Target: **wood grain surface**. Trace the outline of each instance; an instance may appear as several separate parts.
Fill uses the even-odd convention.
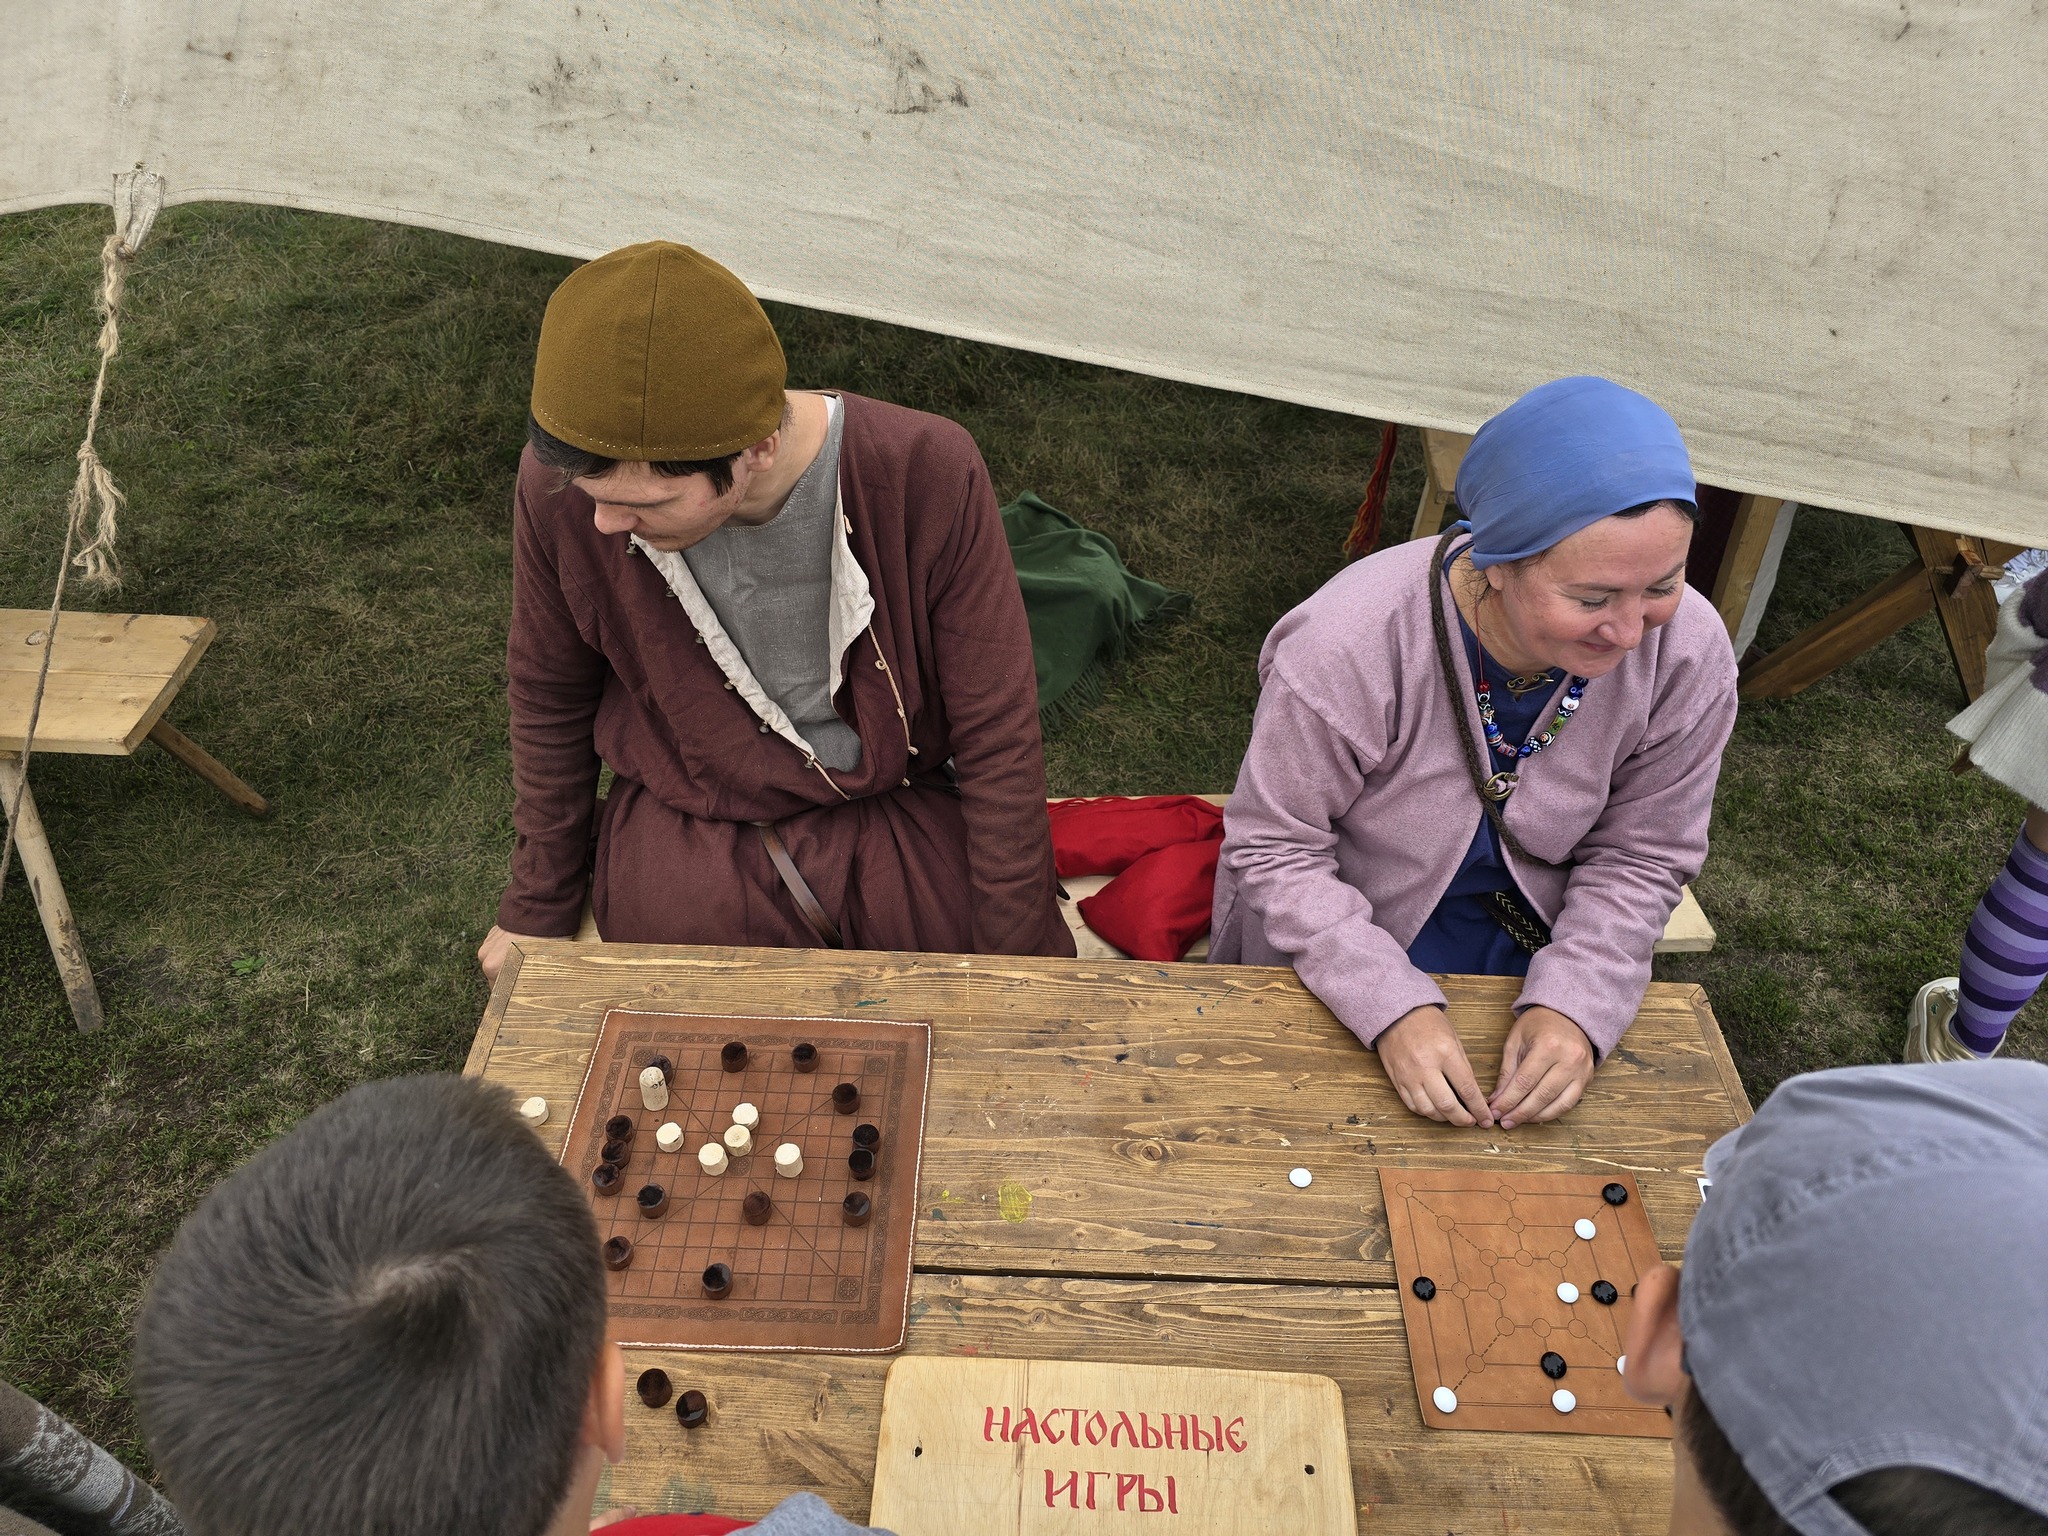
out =
[[[202,617],[69,611],[61,616],[37,729],[37,751],[109,755],[131,754],[169,704],[215,636],[215,624]],[[0,749],[18,751],[25,733],[49,619],[47,610],[0,609]]]

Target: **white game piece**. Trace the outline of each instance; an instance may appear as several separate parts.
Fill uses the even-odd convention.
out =
[[[1436,1408],[1441,1412],[1448,1414],[1455,1412],[1458,1405],[1458,1400],[1454,1391],[1447,1386],[1437,1386],[1432,1395],[1432,1400]]]
[[[639,1076],[640,1092],[644,1107],[651,1111],[660,1111],[668,1106],[668,1090],[662,1071],[658,1066],[650,1065],[642,1070]]]
[[[1561,1413],[1570,1413],[1577,1407],[1577,1401],[1575,1396],[1569,1389],[1559,1388],[1552,1395],[1551,1400],[1554,1408]]]
[[[752,1133],[746,1125],[736,1123],[726,1129],[723,1135],[724,1144],[732,1155],[744,1155],[752,1151]]]
[[[1618,1373],[1625,1375],[1626,1359],[1626,1355],[1617,1357],[1616,1364],[1616,1368]]]
[[[659,1149],[665,1152],[674,1152],[680,1145],[684,1136],[683,1128],[673,1120],[658,1126],[656,1133],[656,1142]]]
[[[1574,1231],[1580,1239],[1591,1241],[1596,1235],[1596,1225],[1591,1219],[1581,1218],[1574,1223]]]
[[[548,1101],[543,1097],[534,1096],[525,1100],[520,1107],[521,1118],[530,1126],[536,1128],[547,1123],[550,1117]]]
[[[1298,1167],[1290,1171],[1288,1176],[1290,1184],[1296,1188],[1305,1189],[1311,1185],[1313,1178],[1311,1172],[1306,1168]]]
[[[1579,1299],[1580,1292],[1576,1286],[1569,1282],[1563,1282],[1558,1285],[1556,1293],[1559,1299],[1567,1304],[1574,1303]]]
[[[729,1165],[725,1148],[714,1142],[708,1142],[699,1147],[698,1160],[703,1173],[713,1176],[723,1175]]]
[[[735,1125],[743,1126],[751,1130],[759,1125],[759,1109],[751,1103],[742,1102],[732,1111],[732,1120]]]
[[[777,1147],[774,1157],[776,1174],[793,1179],[803,1172],[803,1160],[800,1147],[794,1143],[786,1142]]]

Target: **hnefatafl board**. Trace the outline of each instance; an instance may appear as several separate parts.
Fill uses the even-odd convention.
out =
[[[561,1154],[589,1196],[607,1252],[611,1338],[631,1347],[888,1353],[904,1344],[930,1051],[930,1025],[874,1019],[771,1018],[613,1011],[605,1016]],[[725,1139],[741,1104],[755,1109],[750,1151],[730,1150]],[[647,1107],[640,1078],[650,1064],[665,1065],[663,1107]],[[776,1166],[776,1150],[787,1143],[800,1148],[802,1169],[792,1176]],[[710,1173],[699,1155],[708,1144],[724,1148],[725,1170]],[[672,1150],[659,1145],[668,1124],[681,1132]],[[616,1177],[597,1178],[609,1150]]]
[[[1621,1368],[1636,1276],[1660,1258],[1635,1181],[1626,1175],[1495,1174],[1474,1170],[1380,1169],[1414,1377],[1424,1422],[1435,1428],[1669,1437],[1670,1421],[1659,1409],[1638,1404],[1626,1394]]]

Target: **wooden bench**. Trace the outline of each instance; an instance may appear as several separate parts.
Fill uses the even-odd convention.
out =
[[[132,755],[144,740],[153,741],[253,816],[267,815],[268,802],[163,717],[217,631],[211,619],[188,616],[65,612],[59,621],[33,744],[33,754]],[[47,611],[0,609],[0,796],[9,807],[22,795],[14,842],[79,1029],[95,1030],[103,1019],[96,988],[32,793],[24,785],[19,762],[49,629]]]

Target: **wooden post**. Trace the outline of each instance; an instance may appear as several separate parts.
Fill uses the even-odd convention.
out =
[[[1973,701],[1981,695],[1986,683],[1985,652],[1996,632],[1997,605],[1992,585],[1982,574],[1991,563],[1980,540],[1946,531],[1913,526],[1909,531],[1930,577],[1934,603],[1966,696]]]
[[[271,808],[267,801],[231,771],[164,719],[159,718],[148,733],[148,737],[251,815],[260,818],[268,815]]]
[[[1440,429],[1420,428],[1424,453],[1425,482],[1410,539],[1433,537],[1441,531],[1444,512],[1452,497],[1458,468],[1472,439],[1469,435]]]
[[[96,1032],[104,1020],[95,984],[32,792],[27,789],[17,754],[0,754],[0,794],[9,805],[20,790],[20,806],[15,828],[15,846],[19,854],[21,868],[33,896],[76,1023],[81,1032]]]
[[[1747,494],[1740,496],[1734,519],[1710,597],[1733,640],[1740,630],[1785,501],[1779,498]]]
[[[1798,692],[1932,609],[1936,599],[1926,566],[1917,558],[1860,598],[1817,623],[1739,673],[1739,694],[1747,698],[1784,698]]]

